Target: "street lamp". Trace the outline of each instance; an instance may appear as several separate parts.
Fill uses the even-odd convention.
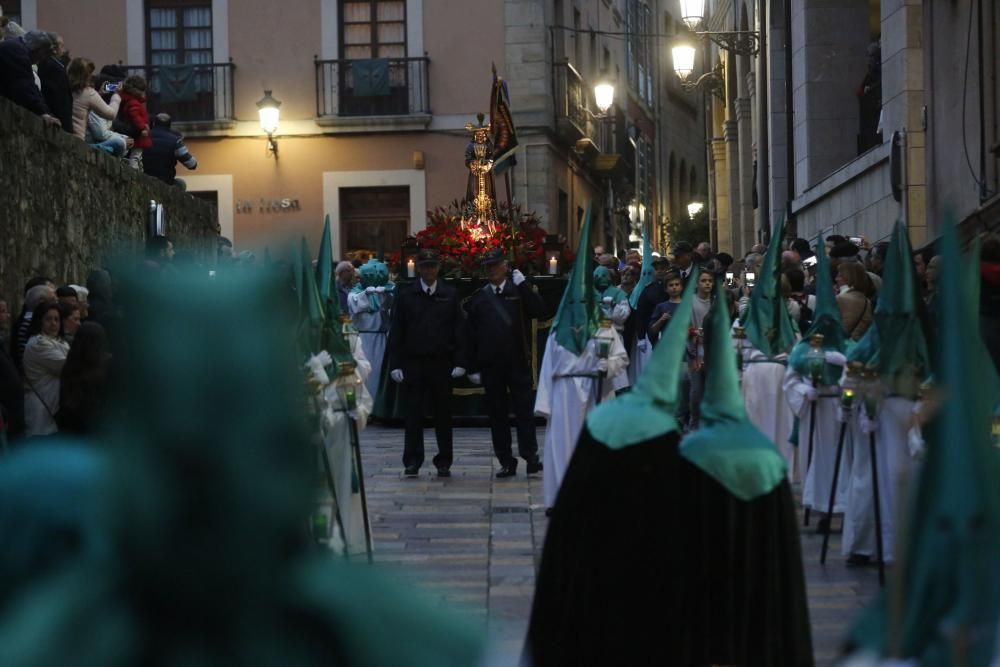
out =
[[[613,103],[614,99],[615,88],[613,84],[606,76],[602,76],[594,87],[594,94],[597,107],[602,115],[607,114]]]
[[[704,0],[680,0],[681,16],[681,20],[687,25],[690,30],[695,30],[704,17]]]
[[[704,206],[703,202],[692,202],[688,204],[687,208],[689,215],[689,217],[693,219],[697,214],[703,210]]]
[[[268,153],[273,154],[277,160],[278,152],[278,148],[277,143],[273,136],[278,129],[279,119],[279,109],[282,103],[271,95],[272,91],[265,89],[263,98],[256,103],[258,109],[261,129],[267,134],[267,147]]]
[[[691,45],[687,43],[683,43],[672,47],[672,54],[674,70],[678,77],[682,82],[686,81],[693,71],[696,53],[696,49]]]

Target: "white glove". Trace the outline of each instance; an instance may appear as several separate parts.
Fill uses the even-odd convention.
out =
[[[837,408],[836,418],[838,422],[843,423],[847,422],[850,418],[852,413],[851,409],[844,409],[840,404]]]
[[[825,361],[830,364],[842,367],[846,365],[846,357],[842,353],[835,351],[827,351],[825,354]]]
[[[376,288],[373,286],[369,286],[364,289],[366,294],[372,294],[376,292]]]
[[[390,371],[390,378],[394,381],[398,383],[403,382],[404,377],[402,369],[395,369]]]
[[[325,369],[326,366],[332,364],[332,357],[327,351],[323,350],[318,354],[311,356],[304,366],[309,371],[314,379],[322,386],[326,386],[330,381]]]
[[[451,377],[454,379],[460,378],[466,374],[466,370],[461,367],[455,367],[451,372]]]
[[[599,372],[603,373],[607,373],[608,367],[608,359],[599,359],[597,366]]]
[[[816,401],[818,397],[818,392],[816,388],[812,387],[808,387],[804,392],[804,397],[809,401]]]
[[[645,352],[649,347],[650,344],[647,338],[642,338],[637,342],[636,347],[638,351]]]
[[[907,438],[907,446],[910,456],[915,459],[919,459],[922,458],[925,448],[925,442],[920,428],[915,426],[908,431]]]
[[[472,373],[468,375],[468,379],[474,384],[479,385],[481,384],[481,373]]]
[[[521,271],[517,269],[512,272],[512,279],[515,286],[518,286],[525,281],[525,277]]]
[[[864,434],[870,434],[875,432],[878,427],[878,422],[877,417],[869,418],[866,412],[862,410],[860,417],[860,428]]]
[[[611,305],[613,302],[613,298],[609,296],[607,297],[602,298],[602,302],[606,305]]]
[[[383,286],[378,286],[374,288],[375,292],[381,294],[385,292],[387,289]]]

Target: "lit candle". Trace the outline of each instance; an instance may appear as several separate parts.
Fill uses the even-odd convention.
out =
[[[415,278],[415,265],[414,260],[411,258],[407,260],[406,268],[407,266],[407,278]]]
[[[356,409],[357,405],[356,393],[354,389],[349,388],[345,393],[345,397],[348,409],[352,410]]]
[[[849,388],[845,388],[842,393],[842,406],[846,409],[851,408],[854,400],[855,392]]]
[[[549,262],[548,271],[549,275],[557,275],[558,262],[557,258],[554,256],[549,258]]]

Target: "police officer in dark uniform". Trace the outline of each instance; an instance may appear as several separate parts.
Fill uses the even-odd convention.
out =
[[[489,282],[468,300],[466,325],[471,381],[485,387],[494,452],[501,465],[497,479],[516,475],[517,461],[512,452],[509,418],[511,403],[515,414],[519,455],[526,461],[528,475],[542,470],[542,464],[539,458],[533,412],[532,379],[530,367],[530,319],[545,317],[545,304],[518,269],[509,275],[507,262],[501,250],[495,249],[486,253],[482,262]]]
[[[449,477],[453,458],[452,419],[452,380],[466,374],[465,350],[463,332],[464,315],[455,289],[439,280],[440,256],[436,250],[424,249],[418,254],[417,263],[420,278],[409,285],[399,288],[394,306],[387,353],[391,379],[403,385],[401,395],[405,408],[405,429],[403,463],[406,477],[416,477],[424,460],[423,421],[429,403],[433,416],[438,453],[433,460],[439,477]]]

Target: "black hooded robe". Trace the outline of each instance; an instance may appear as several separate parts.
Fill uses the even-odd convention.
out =
[[[559,665],[657,665],[684,666],[731,665],[772,667],[813,665],[813,658],[797,524],[787,480],[765,495],[746,503],[678,454],[679,435],[674,431],[621,449],[611,449],[595,440],[585,427],[567,471],[549,523],[524,652],[524,663],[539,667]]]

